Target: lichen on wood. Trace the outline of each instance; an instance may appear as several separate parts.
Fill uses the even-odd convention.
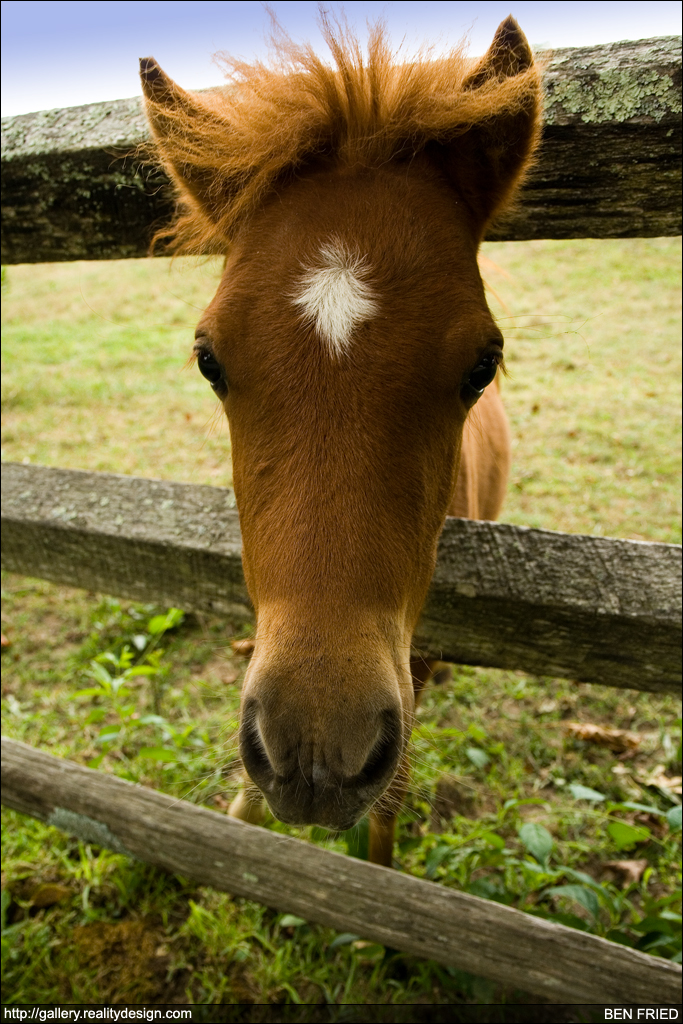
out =
[[[489,231],[490,240],[586,237],[639,237],[681,234],[681,69],[680,36],[553,51],[547,60],[544,144],[515,214]],[[5,118],[2,124],[3,213],[2,258],[4,263],[127,258],[146,256],[154,230],[171,220],[173,203],[164,174],[143,158],[148,131],[140,99],[135,98]]]

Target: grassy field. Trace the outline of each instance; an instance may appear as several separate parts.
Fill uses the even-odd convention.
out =
[[[491,303],[506,337],[506,360],[511,374],[503,386],[514,435],[514,471],[503,518],[511,522],[576,532],[680,542],[680,254],[677,240],[596,241],[486,244],[484,275],[492,291]],[[113,263],[82,263],[8,268],[3,317],[3,459],[151,476],[195,483],[231,484],[228,429],[199,373],[187,366],[196,320],[214,292],[219,267],[209,262],[132,260]]]
[[[431,688],[418,717],[412,790],[403,813],[397,855],[402,869],[666,956],[680,958],[680,712],[674,699],[491,670],[457,667],[452,685]],[[512,480],[502,518],[521,525],[680,543],[680,247],[677,239],[516,243],[485,246],[484,275],[504,334],[510,378],[503,385],[515,441]],[[525,997],[467,975],[385,950],[139,865],[3,811],[3,1001],[149,1001],[400,1004],[514,1001]],[[205,382],[187,363],[195,321],[216,287],[216,265],[156,260],[8,268],[3,285],[3,459],[221,485],[231,483],[229,436]],[[228,645],[243,624],[186,615],[5,575],[3,629],[11,643],[3,654],[4,732],[55,753],[224,811],[235,790],[235,728],[244,663]],[[268,825],[340,851],[362,852],[362,828],[344,837]],[[586,724],[622,729],[632,735],[596,743],[587,738]]]

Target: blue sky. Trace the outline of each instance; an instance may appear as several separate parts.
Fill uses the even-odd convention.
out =
[[[190,89],[221,84],[222,76],[210,58],[219,49],[247,58],[265,55],[264,37],[269,17],[260,2],[204,2],[200,0],[165,2],[35,2],[31,0],[2,0],[2,116],[138,95],[137,58],[152,54],[172,77]],[[505,2],[411,2],[348,2],[342,5],[349,21],[363,34],[366,19],[384,18],[395,46],[405,39],[408,52],[427,41],[443,49],[469,32],[473,55],[484,52],[499,22],[512,12],[532,43],[555,47],[584,45],[681,33],[681,6],[679,2]],[[317,2],[276,2],[271,5],[284,27],[298,41],[310,40],[324,50],[316,25]]]

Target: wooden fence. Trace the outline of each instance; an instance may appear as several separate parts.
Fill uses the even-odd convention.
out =
[[[543,144],[537,165],[524,190],[517,214],[488,237],[498,240],[540,238],[665,236],[681,234],[681,38],[667,37],[593,47],[556,50],[546,74],[546,106]],[[10,264],[87,259],[110,259],[146,256],[152,225],[166,224],[171,212],[161,172],[132,155],[148,134],[140,100],[131,99],[3,118],[2,193],[2,262]]]
[[[414,643],[422,652],[456,662],[526,670],[539,675],[560,676],[641,690],[677,693],[681,679],[681,548],[673,545],[573,535],[488,522],[448,519],[440,540],[437,566]],[[232,492],[224,489],[44,467],[6,464],[2,468],[2,565],[14,571],[143,601],[161,601],[189,610],[224,614],[244,621],[252,617],[242,572],[239,521]]]
[[[679,966],[582,932],[504,906],[283,836],[36,750],[14,740],[4,740],[2,760],[2,802],[83,839],[212,886],[259,901],[344,932],[351,932],[405,952],[427,957],[558,1002],[611,1003],[678,1003],[681,974]]]
[[[309,846],[6,740],[3,744],[3,803],[85,839],[287,911],[526,990],[556,1002],[665,1003],[679,999],[680,966],[476,897]],[[415,641],[424,652],[463,663],[491,665],[644,690],[673,692],[681,679],[680,548],[449,519],[440,542],[437,568]],[[10,464],[3,467],[2,566],[18,572],[143,600],[153,600],[245,619],[251,615],[241,570],[239,525],[231,491],[150,480]],[[548,68],[545,145],[518,212],[494,237],[504,239],[675,235],[681,232],[680,38],[665,38],[556,52]],[[170,215],[162,175],[133,154],[147,132],[137,99],[8,118],[3,123],[3,263],[144,256],[153,227]]]

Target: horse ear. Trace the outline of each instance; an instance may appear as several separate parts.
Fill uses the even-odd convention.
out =
[[[499,26],[489,49],[473,72],[465,79],[462,86],[464,90],[476,89],[493,80],[501,80],[518,75],[533,65],[533,55],[528,42],[518,23],[512,16],[508,16]]]
[[[193,200],[213,222],[217,222],[225,206],[228,185],[215,166],[208,165],[205,155],[211,148],[207,143],[207,137],[220,132],[223,144],[230,133],[229,126],[219,118],[213,110],[198,97],[183,90],[164,72],[152,57],[140,58],[140,73],[146,110],[152,134],[165,169],[180,191],[182,198]]]
[[[510,15],[498,28],[490,48],[463,83],[463,92],[480,91],[483,109],[489,95],[492,112],[455,139],[448,147],[448,171],[471,209],[482,237],[490,219],[510,203],[530,163],[540,138],[541,124],[541,80],[528,41],[514,18]]]

